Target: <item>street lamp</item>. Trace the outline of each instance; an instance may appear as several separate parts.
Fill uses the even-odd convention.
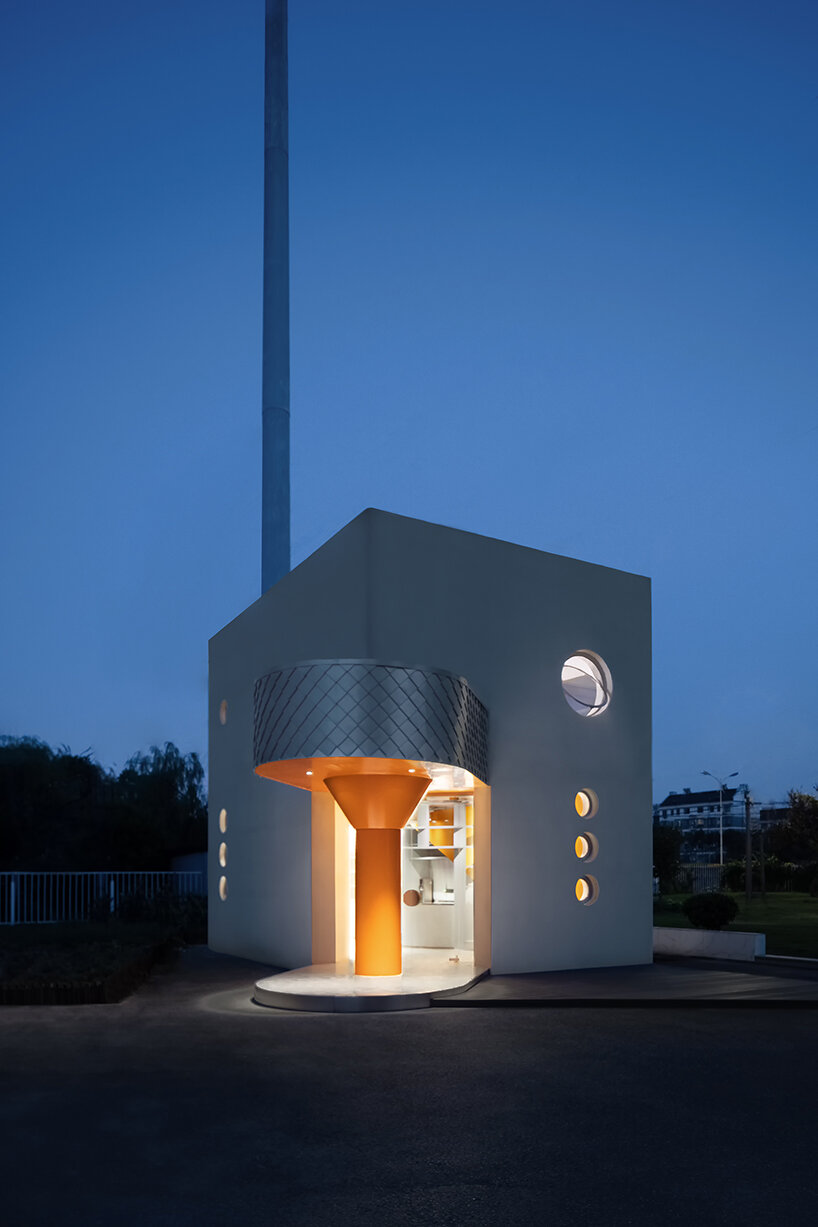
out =
[[[723,779],[708,771],[702,771],[702,774],[712,777],[719,785],[719,865],[723,867],[723,793],[726,786],[726,781],[738,775],[737,771],[729,774]]]

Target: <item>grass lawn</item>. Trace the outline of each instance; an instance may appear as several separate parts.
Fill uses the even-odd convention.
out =
[[[764,899],[754,895],[748,907],[743,893],[729,892],[740,909],[735,920],[728,926],[728,930],[758,932],[766,934],[766,948],[768,954],[818,958],[818,899],[807,893],[790,892],[768,893]],[[662,902],[668,905],[665,911],[660,904],[654,909],[654,925],[666,927],[692,927],[683,912],[678,910],[687,895],[662,896]]]

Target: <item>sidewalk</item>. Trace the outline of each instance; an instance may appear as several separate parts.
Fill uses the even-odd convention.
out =
[[[813,969],[800,960],[763,960],[750,964],[698,958],[671,959],[664,958],[646,966],[512,975],[488,976],[462,994],[431,999],[433,1007],[550,1006],[607,1006],[650,1007],[750,1006],[755,1007],[788,1006],[818,1007],[818,966]]]

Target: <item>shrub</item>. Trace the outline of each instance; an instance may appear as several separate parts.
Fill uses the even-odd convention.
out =
[[[653,904],[654,913],[670,913],[681,914],[682,910],[682,905],[680,901],[664,896],[660,895],[654,897]]]
[[[694,927],[717,930],[723,928],[733,920],[738,912],[738,907],[735,901],[726,894],[715,893],[702,893],[690,896],[683,904],[683,910]]]
[[[130,922],[156,920],[158,909],[156,902],[147,898],[143,892],[137,890],[129,894],[123,894],[118,898],[116,912],[119,919]]]
[[[724,889],[732,891],[742,891],[745,886],[745,861],[730,861],[724,868],[721,875],[721,885]],[[754,886],[758,876],[758,864],[756,859],[752,861]]]

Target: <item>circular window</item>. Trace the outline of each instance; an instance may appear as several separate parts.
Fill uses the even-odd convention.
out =
[[[226,876],[222,875],[219,881],[219,896],[222,901],[226,900],[228,892],[227,880]]]
[[[596,794],[590,789],[585,788],[579,791],[575,794],[574,804],[576,812],[580,818],[588,818],[592,817],[597,813],[598,807],[598,799]]]
[[[585,832],[576,838],[574,847],[576,855],[580,860],[587,861],[592,861],[596,856],[598,852],[598,844],[596,838],[589,832]]]
[[[219,863],[222,868],[226,867],[227,863],[227,846],[226,842],[221,842],[219,849]]]
[[[227,827],[227,813],[226,809],[222,808],[219,814],[219,828],[221,833],[226,833]]]
[[[593,877],[588,875],[578,879],[575,886],[575,892],[577,900],[584,905],[588,906],[594,903],[598,897],[599,890],[597,880]]]
[[[574,711],[585,716],[594,716],[599,714],[609,706],[612,693],[612,682],[610,672],[602,659],[591,652],[580,651],[568,658],[563,665],[561,676],[563,691],[567,702]]]
[[[226,725],[227,721],[228,704],[226,700],[222,700],[219,709],[219,719],[222,726]]]

